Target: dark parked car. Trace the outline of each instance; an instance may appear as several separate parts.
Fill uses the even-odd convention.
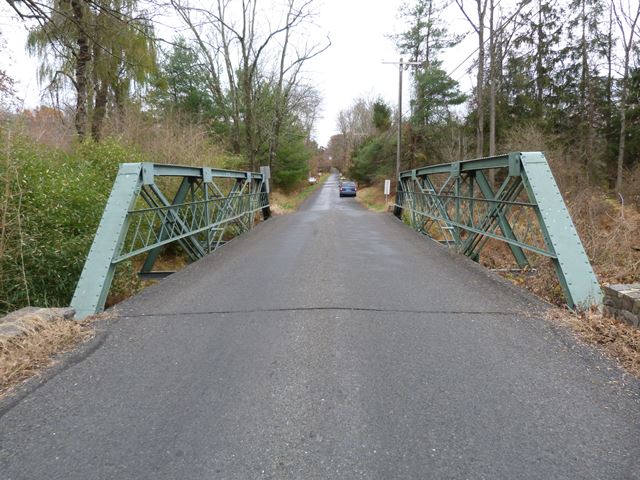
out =
[[[343,181],[340,186],[339,191],[340,198],[341,197],[350,196],[355,197],[356,195],[357,188],[355,183],[353,182],[347,181]]]

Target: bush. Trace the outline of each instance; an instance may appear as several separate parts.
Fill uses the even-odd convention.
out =
[[[4,193],[0,207],[2,227],[0,239],[0,313],[27,305],[50,306],[61,306],[69,304],[113,183],[120,162],[141,162],[141,157],[113,141],[105,141],[99,145],[89,142],[74,146],[69,154],[58,150],[46,150],[42,147],[34,145],[23,137],[12,137],[9,126],[0,131],[0,187]]]

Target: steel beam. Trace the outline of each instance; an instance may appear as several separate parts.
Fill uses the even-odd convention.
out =
[[[507,220],[505,215],[500,207],[505,204],[494,204],[489,217],[497,220],[505,238],[513,240],[518,240],[511,226]],[[494,194],[493,190],[490,185],[486,177],[482,171],[478,171],[476,174],[476,180],[481,191],[485,198],[494,200],[494,199],[498,200],[501,192]],[[510,249],[520,268],[525,268],[529,263],[521,247],[512,243],[508,243]]]
[[[117,264],[141,254],[148,253],[140,273],[142,277],[163,276],[167,272],[150,272],[162,248],[172,242],[180,243],[192,260],[197,260],[219,246],[227,226],[237,224],[239,234],[253,227],[257,213],[262,212],[265,220],[270,214],[268,194],[265,190],[263,174],[201,167],[138,163],[121,165],[71,303],[79,320],[103,309],[113,278]],[[183,178],[176,192],[171,193],[173,200],[169,203],[167,182],[156,182],[161,177]],[[140,208],[138,199],[142,199],[149,208]],[[231,181],[231,188],[224,186]]]
[[[98,311],[103,308],[115,271],[115,265],[112,261],[119,251],[127,231],[128,221],[128,211],[134,205],[141,186],[142,163],[126,163],[121,165],[118,172],[86,261],[71,302],[71,306],[76,310],[76,318],[81,319]]]
[[[472,171],[500,168],[509,166],[509,155],[502,155],[500,156],[490,157],[464,161],[434,165],[421,168],[410,171],[401,172],[400,178],[409,178],[413,175],[418,177],[426,175],[440,174],[442,173],[451,174],[453,167],[457,162],[460,173]]]
[[[159,246],[150,250],[140,271],[140,273],[148,274],[152,271],[154,264],[162,250],[163,246]],[[189,190],[190,181],[188,177],[184,177],[176,193],[171,205],[175,205],[183,203]],[[162,240],[166,240],[170,234],[167,228],[163,228],[160,236]]]
[[[599,305],[602,301],[602,294],[600,286],[588,258],[545,157],[541,152],[522,152],[521,159],[523,180],[530,197],[535,199],[538,205],[536,212],[547,243],[547,247],[555,252],[556,256],[554,263],[559,280],[570,308],[578,307],[583,309],[595,304]]]
[[[440,229],[440,235],[444,242],[455,247],[462,253],[476,260],[489,239],[505,242],[521,269],[530,265],[524,250],[551,258],[568,305],[572,308],[584,308],[601,303],[600,287],[559,191],[544,155],[540,152],[517,152],[498,156],[437,165],[401,172],[396,195],[394,214],[402,219],[403,212],[408,213],[412,227],[427,235],[434,234],[429,225],[434,222]],[[502,184],[495,192],[485,173],[498,170]],[[519,219],[528,222],[520,240],[516,234],[515,228]],[[482,199],[474,196],[475,187],[482,193]],[[537,222],[537,230],[530,230],[531,221]],[[528,239],[533,231],[536,238]]]

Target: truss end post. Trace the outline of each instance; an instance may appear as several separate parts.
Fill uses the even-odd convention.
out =
[[[560,283],[570,308],[587,309],[593,306],[602,306],[602,292],[600,286],[555,180],[543,152],[523,152],[521,156],[522,160],[522,177],[530,198],[532,202],[536,203],[536,211],[547,245],[556,254],[553,260]]]
[[[397,180],[396,195],[395,202],[393,210],[393,214],[399,219],[401,219],[403,210],[402,206],[402,202],[404,201],[403,197],[403,193],[402,184],[401,180]]]
[[[102,311],[115,271],[114,258],[121,247],[128,224],[128,211],[135,201],[139,192],[142,180],[143,163],[127,163],[120,166],[115,181],[86,260],[71,302],[71,307],[76,310],[76,317],[79,321],[87,316]]]

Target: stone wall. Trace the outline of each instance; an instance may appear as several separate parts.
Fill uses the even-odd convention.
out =
[[[615,318],[635,327],[640,328],[640,282],[633,284],[622,284],[605,286],[603,289],[604,295],[604,306],[603,311],[604,315]]]
[[[7,338],[19,336],[29,333],[32,329],[31,325],[33,320],[39,321],[50,322],[61,319],[68,320],[73,320],[75,312],[72,308],[50,308],[26,307],[8,314],[4,317],[0,318],[0,338]]]

